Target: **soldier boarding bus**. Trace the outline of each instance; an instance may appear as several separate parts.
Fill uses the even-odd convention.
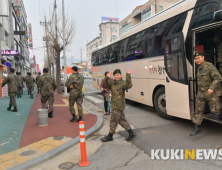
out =
[[[222,75],[222,0],[182,0],[177,3],[146,20],[143,21],[129,29],[117,41],[105,46],[93,49],[91,61],[92,61],[93,85],[95,88],[99,89],[101,81],[105,72],[111,70],[120,69],[125,77],[127,69],[132,69],[133,73],[131,76],[133,87],[125,92],[126,99],[141,103],[155,108],[160,117],[167,119],[171,119],[177,117],[191,120],[192,115],[195,111],[195,100],[197,92],[196,79],[197,66],[194,61],[194,55],[197,51],[203,53],[205,57],[205,61],[210,62],[217,67]],[[204,118],[218,122],[218,116],[210,114],[209,109],[206,108]]]

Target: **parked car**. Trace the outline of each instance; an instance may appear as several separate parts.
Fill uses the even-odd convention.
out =
[[[92,75],[88,75],[88,78],[91,79],[92,79]]]

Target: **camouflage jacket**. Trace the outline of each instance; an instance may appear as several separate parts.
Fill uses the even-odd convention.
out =
[[[2,88],[5,84],[8,84],[8,90],[9,94],[11,92],[17,92],[17,76],[14,74],[9,74],[4,80],[2,84]]]
[[[71,87],[69,86],[73,85],[73,87],[74,88],[70,89],[70,95],[82,94],[82,89],[84,82],[84,77],[79,73],[73,73],[68,79],[65,83],[66,88],[67,87]]]
[[[208,89],[212,89],[217,96],[219,96],[221,95],[220,86],[220,81],[222,81],[222,78],[220,74],[216,68],[213,64],[208,62],[204,62],[201,66],[200,65],[197,71],[197,80],[198,92],[197,97],[201,98],[205,98],[209,97],[208,90]]]
[[[48,74],[45,74],[43,75],[38,79],[37,86],[41,88],[41,95],[44,96],[50,96],[54,95],[54,92],[57,86],[57,85],[54,78]]]
[[[26,83],[27,87],[31,88],[35,86],[34,85],[35,80],[32,76],[28,76],[26,79]]]
[[[23,77],[20,75],[18,75],[17,78],[17,87],[23,87]]]
[[[114,110],[124,110],[125,108],[125,90],[130,89],[133,85],[131,81],[131,74],[127,73],[126,76],[126,81],[125,81],[122,79],[118,81],[114,80],[109,80],[109,78],[107,75],[105,78],[104,85],[110,89],[111,89],[111,93],[112,97],[111,102],[111,109]]]
[[[39,78],[42,77],[38,75],[36,78],[36,83],[37,85]]]

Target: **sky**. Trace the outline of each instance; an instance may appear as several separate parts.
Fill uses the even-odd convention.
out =
[[[148,0],[65,0],[65,10],[69,17],[74,17],[76,22],[76,30],[73,42],[69,47],[69,49],[66,53],[67,57],[72,57],[73,59],[67,61],[69,66],[70,62],[80,60],[80,48],[84,49],[82,53],[84,61],[86,58],[86,44],[95,38],[98,34],[99,30],[99,26],[101,22],[101,17],[116,17],[122,20],[130,14],[137,6],[145,4]],[[44,48],[40,49],[34,49],[36,48],[46,46],[42,40],[44,28],[40,25],[40,21],[43,22],[45,13],[47,14],[50,6],[53,6],[55,0],[23,0],[27,16],[28,23],[32,23],[32,31],[34,54],[37,60],[37,64],[40,64],[40,68],[43,68]],[[62,0],[57,0],[57,9],[61,9],[62,5]],[[61,52],[61,56],[63,56],[63,52]]]

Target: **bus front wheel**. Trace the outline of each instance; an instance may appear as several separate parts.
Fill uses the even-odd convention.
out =
[[[167,115],[166,106],[166,98],[165,89],[166,88],[162,87],[158,89],[157,90],[154,96],[154,106],[156,110],[160,117],[162,117],[162,118],[170,120],[174,118],[174,117]]]

